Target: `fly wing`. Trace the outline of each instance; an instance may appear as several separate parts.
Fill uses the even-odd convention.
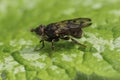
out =
[[[65,20],[63,21],[52,23],[48,25],[49,27],[49,25],[56,26],[62,29],[65,28],[63,29],[74,28],[80,27],[80,25],[82,21],[80,20],[83,18],[77,18],[75,19]],[[72,26],[71,27],[71,25],[72,25]]]
[[[55,34],[62,34],[66,35],[70,34],[71,35],[75,33],[76,32],[81,32],[81,28],[82,28],[89,25],[88,21],[89,22],[91,22],[91,19],[87,18],[76,18],[74,19],[66,20],[54,23],[49,24],[48,26],[52,26],[49,28],[56,28],[54,30]]]
[[[78,28],[82,28],[90,25],[91,23],[91,19],[87,18],[76,18],[74,19],[66,20],[54,23],[51,24],[54,25],[55,25],[59,27],[59,28],[63,28],[64,26],[64,29],[71,28],[71,29]]]

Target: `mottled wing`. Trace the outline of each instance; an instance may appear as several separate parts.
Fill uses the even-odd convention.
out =
[[[73,29],[74,28],[83,28],[88,26],[91,25],[91,19],[87,18],[75,18],[77,19],[66,20],[68,25],[72,25],[73,26],[68,26]],[[64,21],[63,20],[63,22],[64,22]]]
[[[66,20],[54,23],[49,24],[48,26],[50,26],[54,28],[55,35],[56,34],[62,35],[60,34],[67,35],[71,35],[75,37],[81,37],[82,32],[81,28],[86,27],[84,26],[88,26],[88,22],[91,21],[89,18],[76,18],[74,19]]]
[[[64,34],[70,30],[73,30],[71,31],[78,29],[82,28],[81,27],[81,25],[82,21],[86,18],[76,18],[74,19],[66,20],[58,22],[52,23],[46,26],[49,26],[51,30],[52,30],[53,30],[59,34],[59,33],[63,33]],[[52,28],[53,28],[54,29],[52,29]]]
[[[79,28],[83,28],[84,26],[88,26],[89,24],[88,23],[92,20],[88,18],[76,18],[74,19],[66,20],[54,23],[52,23],[52,25],[57,26],[60,28],[65,28],[63,29],[72,28],[70,29]]]

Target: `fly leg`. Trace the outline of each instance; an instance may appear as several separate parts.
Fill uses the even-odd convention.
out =
[[[44,48],[45,44],[44,46],[44,40],[42,40],[39,42],[43,44],[42,45],[40,49]]]
[[[83,44],[82,44],[75,39],[71,37],[72,42],[73,42],[85,48],[86,46]]]
[[[65,35],[59,37],[61,38],[59,39],[68,40],[71,38],[69,36]]]
[[[41,49],[40,47],[39,49],[37,48],[41,45],[37,45],[34,50],[34,51],[38,51],[42,49],[43,47],[44,49],[44,40],[40,40],[40,43],[42,43]]]
[[[51,43],[51,47],[53,51],[54,49],[54,45],[55,39],[53,39]]]

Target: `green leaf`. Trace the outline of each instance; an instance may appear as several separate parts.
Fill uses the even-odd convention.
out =
[[[61,1],[55,0],[31,0],[33,1],[27,0],[0,0],[0,56],[0,80],[120,80],[120,24],[120,12],[119,5],[120,1],[118,0],[91,0],[59,0]],[[40,39],[30,32],[30,29],[36,27],[41,24],[46,25],[50,23],[70,19],[79,18],[82,17],[91,18],[93,24],[89,27],[83,29],[83,34],[82,38],[76,40],[87,47],[84,47],[70,42],[66,40],[61,40],[55,43],[55,50],[51,50],[51,42],[45,42],[45,46],[42,50],[38,51],[34,51],[35,46],[41,47],[41,45],[39,42]]]

